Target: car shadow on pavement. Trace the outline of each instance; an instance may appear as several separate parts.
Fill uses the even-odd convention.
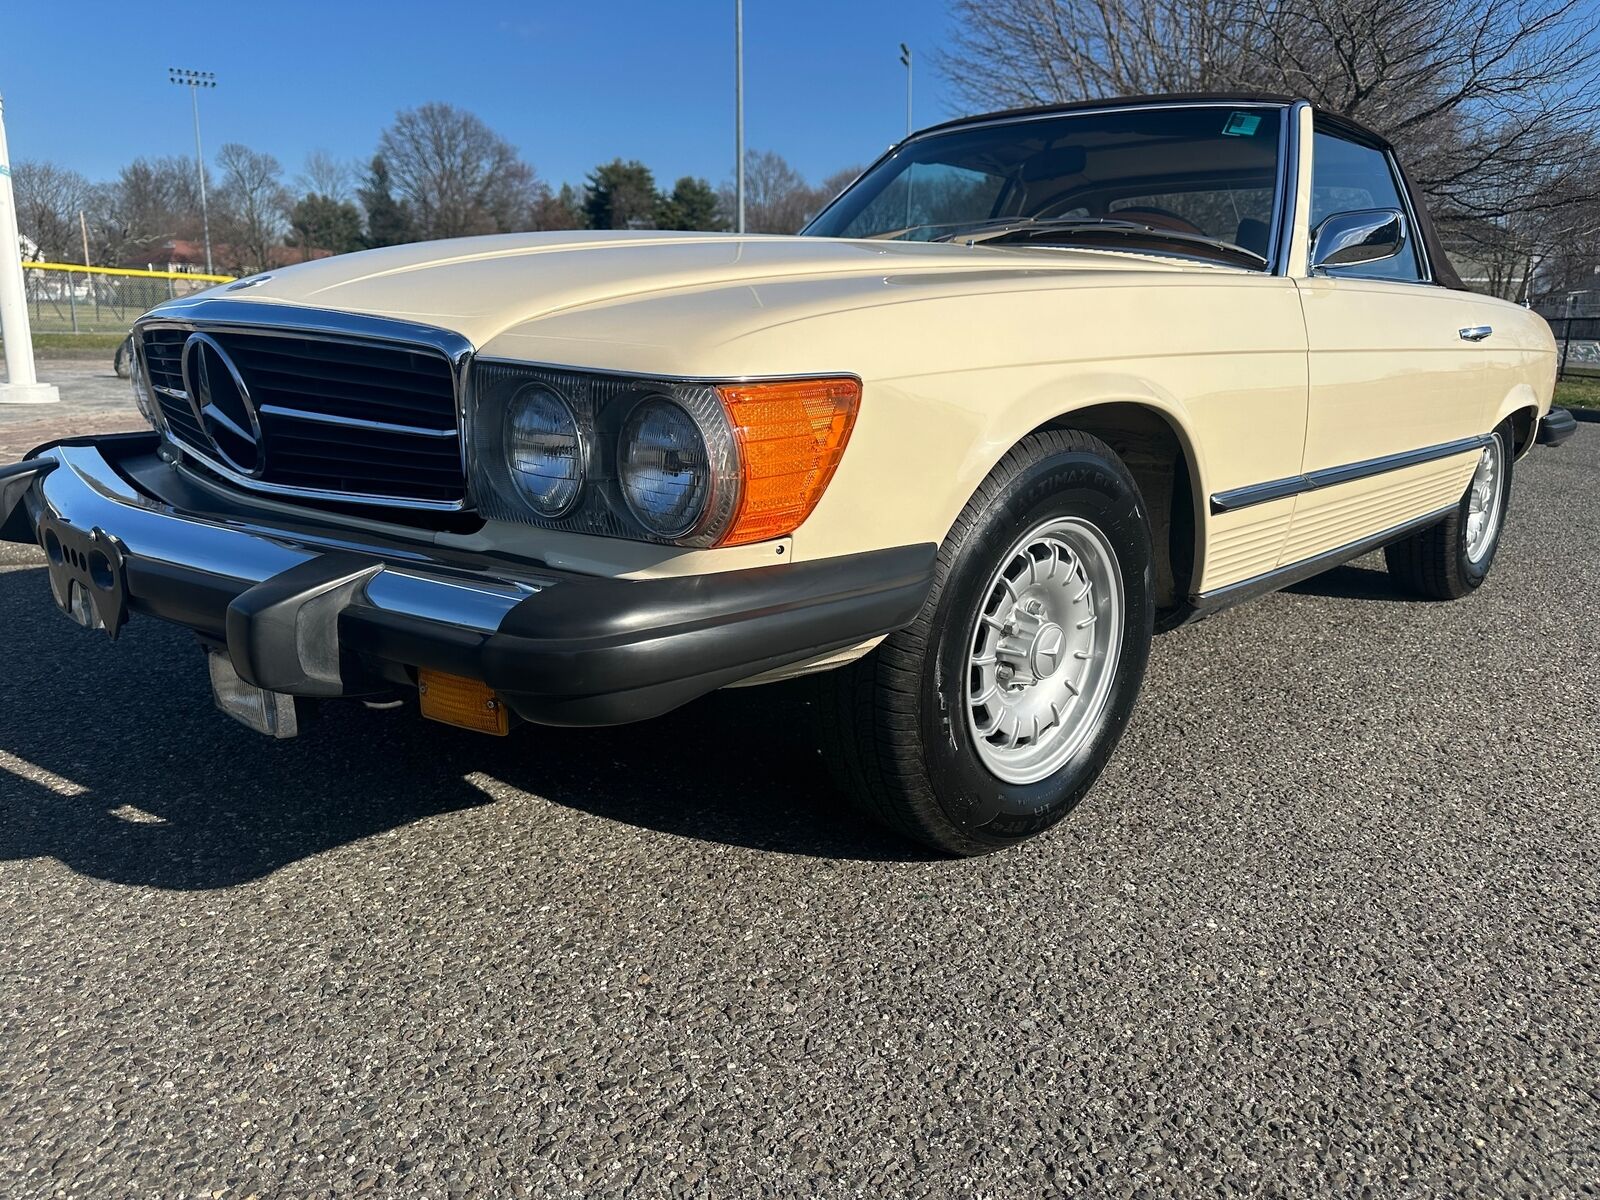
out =
[[[503,784],[550,803],[674,835],[785,853],[842,858],[909,860],[927,856],[856,818],[838,797],[812,741],[807,687],[797,684],[719,693],[653,722],[598,731],[521,728],[500,740],[424,722],[411,706],[375,713],[354,702],[331,703],[297,740],[274,742],[240,727],[212,707],[202,655],[188,632],[136,616],[117,641],[75,627],[54,609],[43,569],[0,570],[0,861],[50,855],[85,875],[125,884],[180,889],[220,888],[251,881],[293,862],[415,822],[494,803]]]
[[[1416,602],[1426,600],[1401,588],[1385,569],[1345,564],[1283,589],[1289,594],[1369,601]]]

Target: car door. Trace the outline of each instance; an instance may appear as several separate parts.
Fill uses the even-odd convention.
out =
[[[1409,219],[1401,254],[1382,261],[1322,269],[1299,281],[1308,342],[1308,417],[1303,472],[1311,487],[1300,494],[1280,562],[1285,565],[1344,547],[1420,518],[1460,499],[1479,454],[1468,440],[1487,431],[1493,405],[1482,379],[1473,372],[1476,344],[1464,334],[1483,322],[1469,295],[1432,284],[1425,247]],[[1388,152],[1339,129],[1317,128],[1313,140],[1310,229],[1334,213],[1367,209],[1410,209]]]

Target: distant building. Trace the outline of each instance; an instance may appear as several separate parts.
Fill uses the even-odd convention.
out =
[[[139,253],[132,253],[120,265],[131,268],[186,273],[205,273],[206,254],[203,242],[186,239],[169,239]],[[267,248],[267,261],[258,269],[267,270],[332,256],[332,251],[275,245]],[[231,244],[213,244],[212,257],[218,273],[230,273],[224,265],[238,260]]]

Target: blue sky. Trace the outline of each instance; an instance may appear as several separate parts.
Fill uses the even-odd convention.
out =
[[[46,158],[101,180],[138,155],[193,154],[188,93],[166,81],[167,65],[215,70],[220,86],[200,96],[207,157],[230,139],[276,154],[292,177],[312,149],[365,160],[394,111],[432,99],[473,110],[513,144],[546,180],[577,183],[602,158],[639,158],[667,183],[685,173],[719,182],[731,175],[733,135],[732,0],[604,0],[600,3],[357,3],[274,0],[270,5],[224,1],[153,6],[90,0],[6,0],[0,7],[0,87],[13,159]],[[951,30],[944,0],[810,0],[805,4],[745,0],[747,145],[778,151],[813,181],[845,165],[864,164],[904,132],[904,77],[896,44],[907,40],[918,53],[914,118],[922,126],[959,112],[930,59]]]

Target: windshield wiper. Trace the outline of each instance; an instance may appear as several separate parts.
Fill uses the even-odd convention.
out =
[[[1256,264],[1267,265],[1267,259],[1254,251],[1225,240],[1202,234],[1193,234],[1124,219],[1091,217],[1050,219],[1030,218],[1011,220],[972,230],[944,235],[930,240],[975,245],[1015,238],[1025,240],[1038,237],[1063,234],[1074,235],[1103,233],[1115,236],[1156,239],[1200,246],[1245,258]]]
[[[867,235],[864,240],[894,240],[922,230],[947,229],[957,231],[926,239],[931,242],[980,241],[988,240],[992,237],[1018,230],[1083,224],[1123,226],[1134,227],[1134,222],[1109,218],[1032,218],[1002,217],[931,223],[919,223]]]
[[[926,223],[915,224],[866,235],[862,240],[892,240],[901,238],[908,234],[927,229],[953,229],[978,227],[988,224],[982,221],[960,221],[956,222]],[[928,239],[933,241],[948,240],[955,240],[953,235],[949,237]]]

